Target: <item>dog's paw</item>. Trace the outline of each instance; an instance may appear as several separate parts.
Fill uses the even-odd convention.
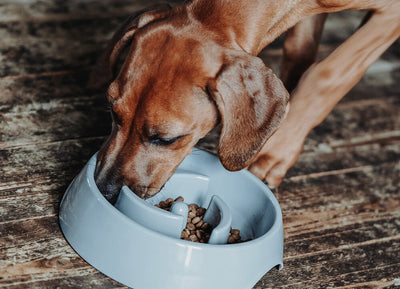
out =
[[[293,132],[290,126],[284,124],[275,132],[265,144],[248,168],[248,170],[260,179],[268,184],[272,188],[278,187],[281,183],[287,172],[290,168],[297,160],[302,150],[305,136],[300,136]]]
[[[275,188],[279,186],[287,172],[288,168],[283,167],[280,162],[276,160],[272,157],[267,154],[257,157],[256,160],[249,166],[248,170],[261,180],[267,183],[270,188]]]

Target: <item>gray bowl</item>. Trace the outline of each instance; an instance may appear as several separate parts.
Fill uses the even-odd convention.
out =
[[[229,172],[224,169],[215,155],[196,149],[182,163],[160,193],[147,200],[140,199],[126,187],[122,188],[120,195],[114,207],[101,195],[94,181],[95,154],[69,186],[62,200],[60,210],[60,225],[65,237],[78,254],[90,264],[108,276],[126,285],[136,289],[218,289],[222,288],[239,289],[251,289],[263,275],[276,266],[282,269],[283,246],[283,230],[281,210],[277,201],[267,186],[247,171]],[[215,226],[208,244],[196,243],[179,239],[181,230],[185,227],[187,214],[187,203],[195,203],[208,209],[205,219]],[[183,196],[186,203],[178,203],[170,213],[154,206],[158,201]],[[252,240],[237,244],[226,244],[230,227],[240,230],[242,238]]]

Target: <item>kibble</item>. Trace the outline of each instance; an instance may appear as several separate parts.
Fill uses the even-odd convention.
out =
[[[192,223],[195,225],[201,221],[201,217],[197,216],[198,217],[194,217],[192,220]]]
[[[206,209],[202,207],[198,208],[196,211],[196,215],[199,216],[204,216],[204,215],[206,211]]]
[[[189,236],[189,240],[193,242],[198,242],[199,241],[198,237],[194,234],[192,234]]]
[[[186,228],[190,230],[190,231],[194,231],[196,228],[194,224],[192,223],[187,223],[187,224]]]
[[[196,226],[196,228],[201,228],[204,223],[204,222],[205,221],[201,220],[195,224]]]
[[[188,218],[193,219],[196,215],[196,213],[191,210],[190,211],[190,207],[189,209]]]
[[[209,239],[211,234],[212,228],[208,222],[204,222],[203,218],[206,212],[206,208],[200,207],[196,204],[193,203],[188,205],[189,210],[186,228],[182,231],[181,235],[181,239],[192,241],[192,242],[207,243]],[[184,201],[184,197],[180,196],[175,199],[170,198],[155,205],[157,207],[169,211],[173,203],[179,201]],[[230,228],[230,235],[228,238],[228,244],[232,244],[244,242],[249,240],[242,241],[240,234],[240,230]]]
[[[186,230],[183,230],[181,234],[181,239],[185,239],[189,237],[190,234],[191,233]]]

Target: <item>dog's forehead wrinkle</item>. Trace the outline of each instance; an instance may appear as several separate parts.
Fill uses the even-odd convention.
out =
[[[190,30],[198,31],[197,26],[193,24],[188,24],[172,29],[168,27],[156,25],[151,29],[147,30],[146,33],[141,34],[141,39],[136,42],[133,58],[151,63],[152,66],[156,65],[171,64],[171,57],[179,61],[173,61],[174,64],[178,64],[177,68],[181,69],[187,61],[191,68],[194,64],[199,67],[205,66],[207,70],[212,70],[213,73],[216,68],[214,64],[216,59],[220,57],[221,53],[221,48],[210,36],[206,37],[201,33],[190,33]],[[179,55],[175,51],[180,51]]]

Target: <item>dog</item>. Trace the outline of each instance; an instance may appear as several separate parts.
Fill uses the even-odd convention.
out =
[[[218,124],[222,124],[218,150],[218,155],[224,168],[234,171],[246,168],[271,186],[278,186],[289,168],[293,165],[301,151],[305,139],[310,130],[321,122],[337,103],[356,83],[368,68],[400,35],[400,2],[396,0],[305,0],[301,1],[243,0],[194,0],[173,8],[167,4],[152,6],[129,17],[113,37],[90,78],[91,87],[107,87],[107,97],[112,113],[112,132],[99,151],[95,173],[95,181],[102,193],[111,203],[115,202],[121,187],[126,185],[141,198],[147,198],[158,192],[199,140]],[[323,61],[314,64],[326,14],[349,9],[371,11],[365,24]],[[282,82],[257,56],[261,50],[287,30],[284,46]],[[291,92],[290,108],[288,112],[289,92]]]

